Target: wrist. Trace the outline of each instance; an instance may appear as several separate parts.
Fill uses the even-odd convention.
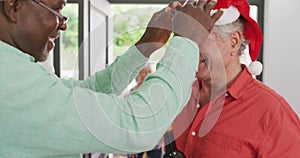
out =
[[[146,57],[149,58],[152,53],[161,47],[161,45],[164,45],[160,43],[149,42],[145,43],[141,42],[137,42],[135,45],[136,47],[140,52],[142,54]]]

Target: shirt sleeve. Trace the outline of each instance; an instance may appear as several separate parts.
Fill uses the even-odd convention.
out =
[[[130,62],[134,62],[128,58],[137,55],[136,48],[130,48],[126,55],[120,57],[110,69],[96,74],[95,79],[78,83],[71,80],[61,80],[37,64],[19,59],[7,52],[6,61],[13,61],[0,71],[8,74],[1,77],[2,85],[1,102],[0,136],[1,134],[0,152],[2,157],[49,157],[67,155],[72,155],[89,152],[118,153],[127,153],[138,152],[152,149],[187,102],[190,96],[192,84],[195,78],[195,74],[199,60],[199,50],[197,44],[185,38],[175,36],[170,43],[163,58],[157,66],[157,71],[147,77],[143,85],[127,99],[122,99],[111,93],[116,89],[121,89],[118,84],[125,85],[128,79],[121,79],[124,77],[123,70],[128,71],[143,62],[143,58],[133,66]],[[106,84],[110,84],[106,90],[101,90]],[[12,75],[17,73],[19,77]],[[103,78],[105,82],[101,83]]]
[[[259,148],[258,158],[271,158],[276,157],[281,158],[293,158],[300,157],[300,124],[299,117],[294,112],[286,101],[282,98],[279,103],[280,105],[275,111],[270,119],[270,123],[269,126],[266,126],[267,131],[266,131],[264,140]]]
[[[90,133],[99,143],[101,152],[138,152],[152,149],[172,122],[177,114],[181,111],[183,107],[187,102],[191,93],[191,89],[198,63],[198,49],[196,45],[189,40],[179,37],[175,37],[170,44],[163,59],[159,62],[156,72],[147,76],[143,85],[128,98],[124,99],[119,98],[115,95],[109,95],[101,93],[96,93],[83,88],[74,87],[73,92],[74,99],[78,113],[85,127]],[[86,145],[90,147],[89,140]],[[87,107],[87,102],[89,102]]]

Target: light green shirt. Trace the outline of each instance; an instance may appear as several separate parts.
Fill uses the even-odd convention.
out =
[[[128,84],[137,74],[147,60],[134,46],[128,50],[106,69],[83,81],[60,79],[35,62],[33,57],[0,41],[0,154],[0,158],[47,157],[68,157],[88,152],[119,153],[137,152],[152,149],[187,102],[191,93],[192,82],[194,81],[199,59],[198,46],[190,40],[180,37],[174,37],[170,43],[163,58],[157,66],[157,71],[147,77],[143,85],[127,99],[122,99],[117,97]]]

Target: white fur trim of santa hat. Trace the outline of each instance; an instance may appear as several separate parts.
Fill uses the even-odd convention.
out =
[[[233,6],[228,7],[230,8],[222,9],[223,10],[223,14],[217,21],[215,24],[216,25],[224,25],[229,24],[235,21],[239,18],[240,14],[237,8]],[[212,10],[210,14],[212,15],[218,11],[216,10]]]

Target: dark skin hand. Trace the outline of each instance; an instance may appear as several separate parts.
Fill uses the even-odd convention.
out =
[[[145,32],[138,42],[135,45],[144,56],[148,57],[156,50],[162,47],[168,40],[170,36],[173,29],[172,28],[172,24],[171,22],[172,12],[176,9],[174,8],[182,4],[178,2],[173,2],[169,4],[167,8],[165,8],[160,11],[155,13],[148,24],[147,28]]]
[[[154,14],[149,23],[145,32],[139,41],[135,44],[137,48],[145,57],[149,57],[154,51],[162,47],[168,40],[172,31],[177,35],[185,37],[195,41],[199,46],[202,41],[208,37],[209,33],[213,28],[216,21],[222,16],[223,12],[219,11],[211,16],[210,13],[216,4],[216,2],[212,1],[208,3],[205,0],[198,3],[189,3],[183,7],[182,4],[185,2],[174,2],[170,3],[168,7]]]
[[[202,0],[204,1],[199,1],[198,3],[194,2],[195,3],[188,3],[183,7],[176,7],[176,11],[173,22],[174,30],[175,35],[179,35],[190,39],[196,42],[198,45],[206,39],[214,26],[215,22],[222,16],[223,12],[224,11],[218,10],[215,14],[211,15],[210,14],[211,10],[215,7],[216,3],[216,1],[210,1],[208,4],[206,0]]]

